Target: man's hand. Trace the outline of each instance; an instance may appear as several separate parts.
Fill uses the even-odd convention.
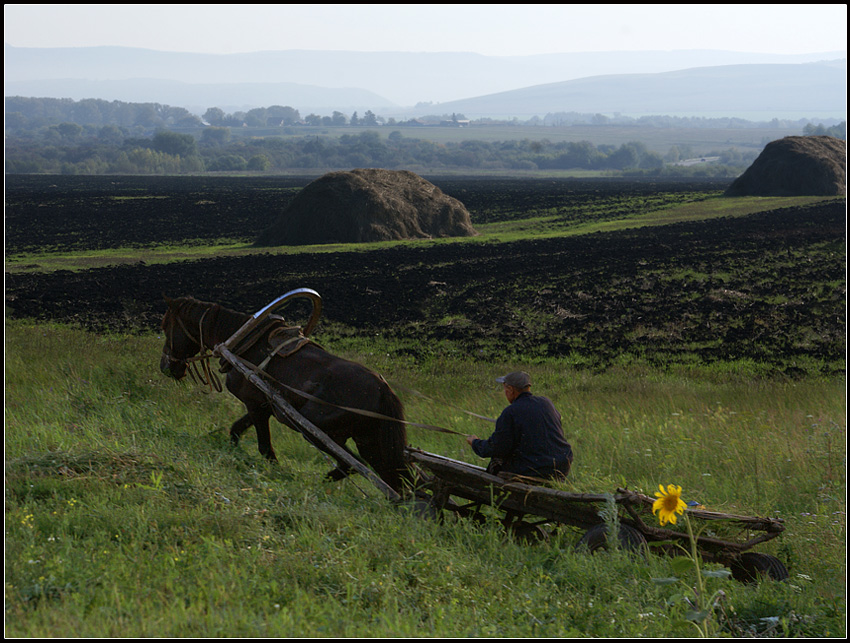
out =
[[[467,437],[466,435],[466,440],[469,445],[472,446],[473,442],[478,439],[478,437],[473,435],[468,435]]]

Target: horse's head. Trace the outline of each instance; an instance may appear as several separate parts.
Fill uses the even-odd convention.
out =
[[[185,298],[175,299],[165,297],[167,308],[163,318],[161,327],[165,337],[165,341],[161,355],[160,368],[163,373],[178,380],[183,378],[187,371],[187,360],[201,351],[200,339],[196,335],[198,326],[196,321],[191,321],[191,302]],[[195,334],[189,329],[196,328]]]

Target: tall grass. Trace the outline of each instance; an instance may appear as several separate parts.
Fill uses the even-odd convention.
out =
[[[157,370],[161,337],[95,336],[68,327],[15,322],[6,325],[6,491],[5,558],[6,634],[17,637],[194,636],[415,637],[690,636],[685,604],[676,590],[651,579],[671,576],[669,559],[658,556],[636,559],[617,551],[590,556],[573,550],[580,532],[562,528],[546,545],[512,542],[496,524],[474,525],[461,520],[428,521],[389,503],[361,477],[333,485],[321,479],[332,465],[299,436],[277,425],[272,437],[281,462],[263,462],[250,433],[237,450],[228,445],[227,428],[242,411],[233,397],[165,379]],[[493,378],[518,366],[532,373],[536,391],[555,400],[577,457],[567,488],[601,493],[622,486],[651,493],[661,484],[675,483],[710,509],[785,518],[787,532],[761,549],[780,557],[792,573],[788,582],[745,585],[717,578],[708,579],[726,595],[715,616],[724,635],[845,636],[845,381],[760,379],[743,365],[663,372],[637,367],[594,374],[556,363],[528,365],[435,359],[426,363],[399,362],[378,339],[366,351],[340,344],[337,349],[378,369],[398,388],[412,420],[485,436],[493,426],[463,411],[496,417],[505,403]],[[461,437],[410,428],[411,445],[480,464]]]

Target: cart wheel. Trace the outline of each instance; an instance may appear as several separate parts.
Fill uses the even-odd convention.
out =
[[[510,531],[513,536],[521,542],[532,544],[540,542],[547,542],[549,539],[549,533],[539,525],[518,521],[510,525]]]
[[[439,520],[441,512],[439,508],[429,499],[416,499],[412,505],[412,510],[415,516],[428,520]]]
[[[603,522],[589,529],[580,540],[576,547],[578,549],[587,549],[590,553],[594,553],[599,550],[608,549],[609,545],[607,535],[608,529],[608,525]],[[624,551],[644,553],[647,546],[647,542],[644,536],[639,531],[628,525],[620,524],[618,530],[619,544]]]
[[[777,581],[784,581],[790,576],[784,564],[774,556],[756,552],[744,552],[730,566],[733,578],[743,583],[755,582],[765,578]]]

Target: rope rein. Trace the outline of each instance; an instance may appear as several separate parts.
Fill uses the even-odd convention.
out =
[[[340,405],[323,400],[304,391],[289,386],[275,379],[265,371],[247,361],[243,360],[247,366],[260,376],[270,379],[274,384],[287,390],[308,400],[349,412],[371,418],[395,422],[407,425],[439,432],[462,436],[468,435],[439,426],[403,420],[375,412]]]
[[[211,391],[222,392],[222,384],[212,371],[209,360],[214,356],[203,342],[203,323],[207,313],[212,309],[206,309],[198,323],[198,339],[196,339],[186,326],[180,316],[175,315],[176,320],[189,339],[199,345],[201,351],[199,355],[181,360],[186,363],[187,371],[194,382],[204,386],[208,386]],[[169,335],[169,349],[173,350],[173,326]],[[170,360],[176,359],[169,355]]]
[[[209,387],[211,391],[221,392],[223,389],[220,381],[212,371],[210,364],[211,353],[203,356],[187,359],[187,370],[190,376],[196,383]]]

